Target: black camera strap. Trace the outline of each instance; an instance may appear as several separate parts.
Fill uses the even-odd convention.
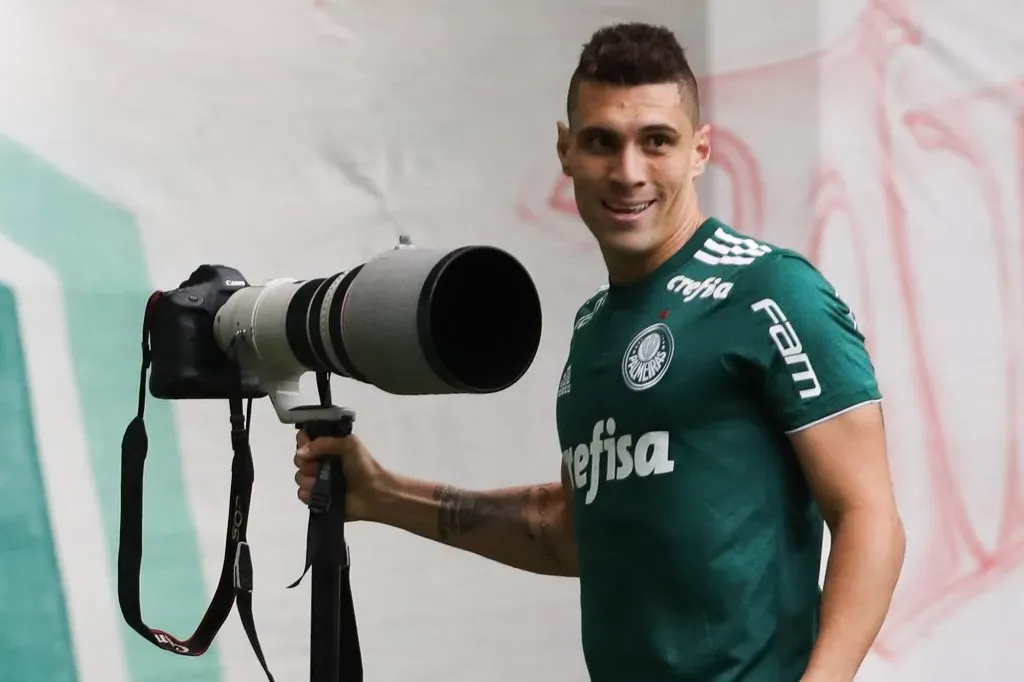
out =
[[[338,457],[326,457],[321,462],[321,467],[308,502],[309,513],[305,562],[302,574],[288,588],[297,587],[312,568],[310,666],[311,678],[314,682],[362,682],[364,675],[360,643],[350,580],[351,556],[345,536],[347,485],[343,465]],[[321,406],[300,407],[294,410],[300,418],[297,424],[311,440],[323,437],[343,438],[352,433],[353,415],[345,414],[330,418],[301,418],[302,413],[319,414],[331,403],[329,376],[325,373],[317,373],[316,377]]]
[[[267,666],[256,632],[252,611],[253,572],[249,545],[246,536],[254,468],[249,442],[248,415],[244,414],[240,372],[236,374],[236,383],[229,402],[233,457],[225,551],[219,582],[206,612],[193,634],[184,641],[162,630],[150,628],[142,619],[140,601],[140,579],[142,554],[143,502],[144,466],[148,448],[148,437],[144,422],[147,372],[151,361],[149,341],[152,307],[163,292],[155,292],[148,301],[143,325],[142,360],[137,414],[128,425],[122,440],[121,508],[118,562],[118,592],[121,611],[127,623],[141,636],[162,649],[178,655],[197,656],[205,653],[237,602],[239,616],[254,651],[270,682],[275,682]]]

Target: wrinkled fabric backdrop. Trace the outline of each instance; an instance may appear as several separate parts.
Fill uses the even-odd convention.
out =
[[[497,244],[525,262],[542,293],[545,331],[538,359],[522,382],[499,395],[395,398],[365,385],[335,380],[335,399],[358,410],[357,428],[387,467],[476,488],[556,479],[560,461],[552,413],[574,308],[605,281],[601,262],[560,175],[554,146],[568,79],[583,43],[598,25],[626,18],[662,22],[678,32],[702,81],[705,117],[714,125],[713,165],[701,189],[709,210],[743,230],[809,254],[853,305],[868,336],[884,390],[896,484],[909,535],[908,559],[890,617],[859,678],[870,682],[1017,681],[1024,657],[1015,647],[1024,612],[1024,489],[1022,485],[1022,388],[1024,5],[1007,0],[721,0],[717,2],[540,2],[274,0],[252,1],[0,0],[0,515],[0,682],[252,682],[263,675],[234,614],[207,655],[188,659],[161,652],[123,625],[116,598],[120,438],[134,412],[143,303],[153,289],[174,287],[202,262],[228,263],[257,283],[273,277],[310,278],[344,270],[394,245],[400,231],[427,247]],[[572,581],[528,575],[388,529],[351,527],[354,585],[368,681],[585,681],[579,640],[578,593]],[[171,404],[150,399],[142,610],[149,624],[186,638],[198,623],[220,570],[230,470],[226,404]],[[278,680],[308,680],[308,584],[285,590],[302,568],[306,515],[292,483],[294,436],[263,400],[254,411],[256,473],[250,529],[255,567],[255,617],[270,666]]]

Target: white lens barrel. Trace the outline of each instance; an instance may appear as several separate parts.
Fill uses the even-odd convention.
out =
[[[216,315],[215,333],[222,348],[226,348],[237,331],[244,334],[252,351],[250,368],[263,379],[290,378],[307,371],[327,371],[373,385],[388,393],[410,395],[457,393],[488,393],[503,390],[519,380],[531,365],[539,346],[542,320],[540,300],[529,274],[512,255],[493,247],[471,246],[448,250],[405,248],[385,252],[352,270],[306,281],[278,280],[261,287],[249,287],[234,294]]]

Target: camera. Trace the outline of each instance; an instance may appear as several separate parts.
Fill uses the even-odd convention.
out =
[[[402,244],[348,270],[310,279],[279,278],[252,286],[237,268],[216,264],[200,265],[174,290],[153,292],[145,306],[138,411],[123,434],[121,461],[121,514],[118,559],[118,594],[123,618],[139,635],[165,651],[184,656],[203,655],[236,604],[242,624],[268,680],[273,681],[257,637],[252,612],[253,573],[247,531],[254,467],[243,403],[268,396],[280,421],[304,429],[309,438],[349,436],[355,413],[330,403],[330,375],[339,375],[397,395],[492,393],[509,388],[525,374],[539,349],[542,305],[526,268],[507,252],[491,246],[466,246],[448,250],[421,249]],[[143,479],[148,443],[144,420],[147,370],[151,396],[166,400],[227,400],[233,453],[224,560],[216,591],[196,631],[184,640],[144,623],[139,596],[142,550]],[[344,534],[347,487],[342,463],[330,455],[324,459],[311,495],[305,571],[312,569],[310,640],[310,682],[362,682],[362,661],[349,579],[350,556]],[[299,380],[308,372],[316,373],[319,401],[303,400]]]
[[[234,383],[233,371],[238,371],[229,364],[227,356],[214,337],[213,322],[218,312],[231,296],[249,284],[237,269],[219,265],[201,265],[175,290],[160,293],[152,302],[150,325],[152,373],[150,377],[150,392],[155,398],[176,400],[191,399],[227,399]],[[241,385],[243,398],[262,398],[267,396],[252,372],[243,371]]]
[[[237,269],[221,265],[201,265],[178,288],[162,293],[152,301],[150,328],[152,368],[149,387],[154,398],[176,400],[229,398],[239,371],[243,398],[270,397],[282,422],[294,422],[292,410],[300,405],[298,382],[304,372],[333,374],[370,384],[392,394],[490,393],[506,389],[521,378],[535,358],[541,335],[541,302],[526,268],[507,252],[490,246],[466,246],[446,251],[399,246],[347,271],[305,280],[278,278],[253,287]],[[232,353],[238,364],[228,362]]]

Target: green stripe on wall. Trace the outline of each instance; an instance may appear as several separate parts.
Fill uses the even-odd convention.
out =
[[[49,682],[76,682],[77,678],[62,586],[50,526],[44,483],[38,462],[28,383],[15,299],[10,289],[0,284],[0,432],[3,436],[0,451],[0,680],[45,680]]]
[[[0,230],[49,265],[61,279],[68,317],[69,343],[107,539],[107,551],[115,585],[120,499],[120,440],[136,406],[143,307],[153,287],[148,277],[143,247],[132,215],[64,175],[20,145],[0,136]],[[143,616],[150,626],[167,630],[185,639],[201,619],[212,592],[205,584],[200,567],[199,548],[183,480],[180,457],[169,404],[149,400],[145,419],[150,438],[146,472],[142,594]],[[215,648],[197,659],[163,652],[123,625],[129,672],[134,682],[219,682],[220,666]],[[27,623],[1,622],[0,629],[29,627]]]

